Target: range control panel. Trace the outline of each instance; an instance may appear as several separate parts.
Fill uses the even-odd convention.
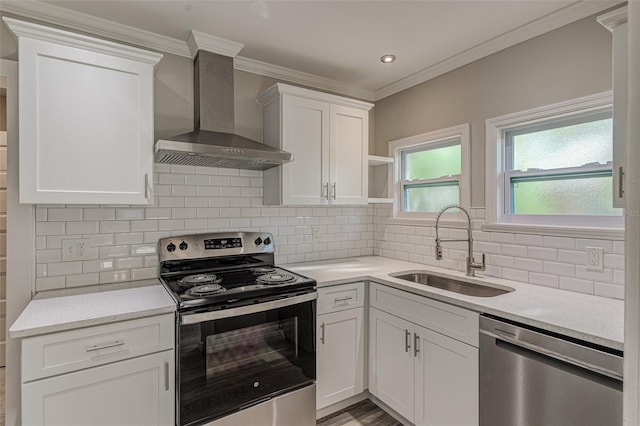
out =
[[[274,247],[272,234],[268,233],[244,232],[236,232],[234,233],[218,233],[196,234],[170,237],[159,240],[158,250],[160,261],[183,259],[193,259],[241,254],[274,253]]]

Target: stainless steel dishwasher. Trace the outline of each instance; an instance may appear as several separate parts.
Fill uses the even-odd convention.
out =
[[[622,352],[587,343],[525,325],[493,317],[481,316],[480,321],[480,426],[609,426],[622,425],[622,381],[623,363]]]

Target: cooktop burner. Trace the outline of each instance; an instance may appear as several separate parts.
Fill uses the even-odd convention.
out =
[[[159,241],[160,278],[179,304],[179,310],[196,309],[222,309],[242,303],[258,303],[263,300],[314,291],[317,287],[314,280],[279,267],[274,264],[274,251],[273,235],[263,232],[238,232],[234,233],[216,233],[168,237]]]
[[[225,288],[218,284],[205,284],[203,285],[197,285],[188,289],[185,293],[188,295],[198,297],[204,297],[221,293],[225,291]]]
[[[271,273],[259,276],[256,280],[257,282],[268,285],[285,283],[290,282],[295,280],[295,277],[291,274],[273,272],[275,273]]]
[[[260,267],[252,268],[251,271],[254,275],[258,275],[271,274],[276,272],[277,270],[276,268],[272,267],[264,266],[266,267]]]
[[[198,274],[194,275],[191,275],[178,279],[177,284],[182,287],[188,287],[199,286],[205,284],[218,284],[222,281],[219,277],[214,274]]]

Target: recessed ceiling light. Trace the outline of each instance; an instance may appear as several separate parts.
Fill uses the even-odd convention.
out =
[[[395,61],[396,60],[396,56],[392,54],[388,54],[384,55],[380,58],[381,62],[386,63],[391,63]]]

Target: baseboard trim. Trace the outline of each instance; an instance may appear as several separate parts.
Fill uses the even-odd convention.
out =
[[[320,419],[355,404],[371,397],[368,391],[364,391],[364,392],[328,406],[323,408],[316,411],[316,419]]]

